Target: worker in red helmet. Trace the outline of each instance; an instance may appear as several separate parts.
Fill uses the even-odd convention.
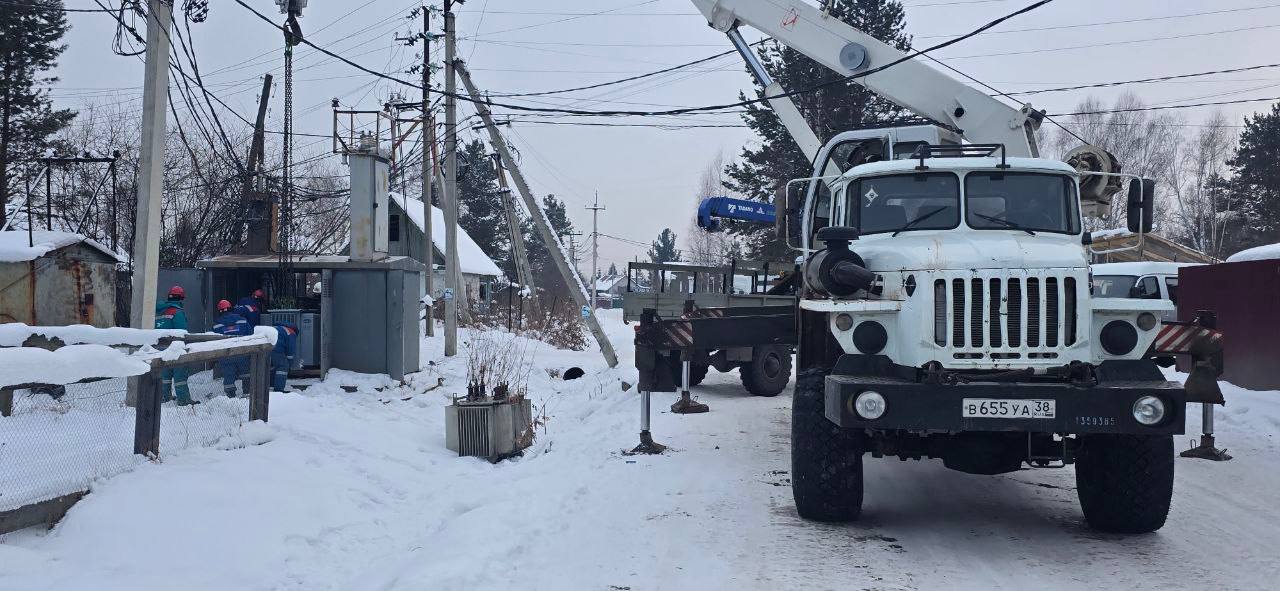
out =
[[[217,307],[219,314],[212,327],[213,332],[228,336],[244,336],[253,334],[253,330],[246,319],[235,311],[231,303],[225,299],[218,302]],[[236,379],[241,380],[243,389],[247,396],[249,389],[248,381],[249,367],[249,361],[247,357],[236,357],[222,360],[217,363],[222,379],[224,391],[228,397],[233,398],[237,396],[235,384]]]
[[[166,300],[156,305],[155,324],[155,329],[173,329],[187,331],[188,323],[183,306],[185,298],[185,289],[179,285],[174,285],[168,291]],[[178,405],[183,406],[200,403],[192,400],[188,386],[188,370],[184,367],[175,367],[162,370],[162,391],[161,396],[162,402],[168,402],[176,398]]]
[[[235,311],[248,321],[252,333],[252,328],[258,326],[261,320],[261,315],[265,310],[266,303],[264,291],[260,288],[254,290],[250,295],[242,298],[236,302]]]

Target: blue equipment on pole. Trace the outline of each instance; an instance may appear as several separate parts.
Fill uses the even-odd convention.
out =
[[[775,205],[754,201],[738,199],[720,196],[704,199],[699,206],[697,217],[697,225],[708,231],[717,231],[720,227],[720,219],[727,219],[766,224],[774,224],[776,219]]]

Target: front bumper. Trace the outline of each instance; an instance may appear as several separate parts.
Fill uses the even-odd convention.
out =
[[[1053,383],[1016,383],[974,382],[951,385],[930,385],[893,377],[858,375],[829,375],[825,384],[825,413],[828,419],[843,428],[960,432],[1028,432],[1070,434],[1099,433],[1162,435],[1184,433],[1186,394],[1181,384],[1167,381],[1128,381],[1102,382],[1092,388]],[[962,401],[966,398],[1009,399],[1046,399],[1056,401],[1055,417],[1036,419],[991,418],[966,418],[962,416]],[[1132,406],[1137,399],[1148,395],[1160,397],[1165,403],[1166,415],[1162,422],[1154,426],[1141,425],[1132,417]],[[886,401],[884,414],[876,420],[864,420],[853,411],[853,402],[857,395],[871,389],[881,394]]]

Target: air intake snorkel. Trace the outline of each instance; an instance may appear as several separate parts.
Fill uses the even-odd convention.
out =
[[[835,297],[849,297],[861,290],[870,289],[875,279],[875,274],[866,269],[864,259],[849,249],[849,243],[858,239],[859,235],[856,228],[844,226],[831,226],[819,230],[815,240],[825,243],[826,247],[809,258],[805,263],[804,276],[806,286],[818,294]]]

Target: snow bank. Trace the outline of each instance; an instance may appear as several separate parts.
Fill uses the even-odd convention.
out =
[[[1244,250],[1236,253],[1227,258],[1225,262],[1233,262],[1280,259],[1280,243],[1265,245]]]
[[[106,346],[94,344],[68,345],[54,351],[35,348],[0,348],[0,387],[29,383],[64,385],[91,378],[125,377],[143,374],[150,370],[150,365],[144,360]]]
[[[33,230],[30,241],[26,230],[11,230],[0,232],[0,262],[22,262],[34,260],[52,251],[81,242],[115,259],[119,262],[123,262],[120,256],[105,246],[80,234],[59,231]]]
[[[459,266],[464,273],[500,277],[504,274],[493,261],[460,226],[457,232]],[[390,197],[408,216],[412,222],[421,232],[424,228],[423,205],[422,201],[392,191]],[[432,205],[432,243],[441,252],[446,252],[446,225],[443,212]]]
[[[0,324],[0,347],[19,347],[33,335],[40,335],[51,339],[56,338],[66,344],[94,344],[112,346],[124,345],[137,346],[155,345],[161,338],[168,337],[181,338],[188,334],[186,331],[173,329],[138,329],[117,327],[101,328],[85,325],[55,326],[31,326],[21,323]]]

